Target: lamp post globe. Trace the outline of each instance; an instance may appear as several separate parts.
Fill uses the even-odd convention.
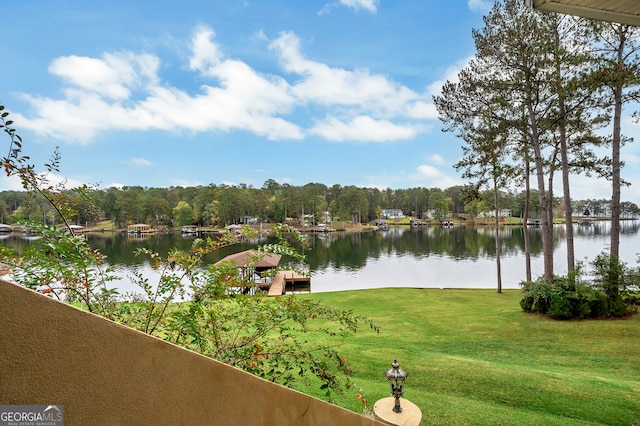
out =
[[[404,390],[404,382],[408,375],[405,371],[400,368],[400,364],[397,362],[397,358],[394,358],[391,368],[387,370],[385,374],[387,378],[390,385],[391,393],[395,399],[395,402],[393,410],[394,412],[399,413],[403,411],[400,405],[400,398],[403,394]]]

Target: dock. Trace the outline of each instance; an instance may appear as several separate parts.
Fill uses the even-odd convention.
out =
[[[287,284],[291,284],[292,288],[297,284],[302,284],[310,287],[310,276],[304,275],[292,270],[285,270],[277,273],[274,279],[269,288],[268,292],[268,296],[279,296],[285,294],[286,290]]]

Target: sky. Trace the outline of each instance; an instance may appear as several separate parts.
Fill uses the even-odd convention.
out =
[[[471,30],[482,28],[482,17],[493,4],[487,0],[426,1],[422,0],[218,0],[148,1],[24,0],[3,4],[3,23],[0,27],[3,61],[0,71],[0,101],[10,113],[26,153],[40,171],[58,146],[62,157],[59,171],[51,180],[66,179],[68,187],[86,183],[103,189],[113,186],[155,187],[244,184],[259,188],[269,179],[299,187],[312,182],[334,185],[400,189],[416,187],[443,188],[466,183],[452,166],[462,157],[461,141],[453,134],[444,132],[432,99],[446,80],[452,80],[475,53]],[[621,155],[627,165],[622,176],[633,185],[622,190],[622,200],[640,203],[640,145],[628,144]],[[570,181],[573,199],[611,198],[610,182],[578,176]],[[627,135],[640,137],[640,127],[627,116],[622,129]],[[19,181],[0,176],[0,190],[20,189]],[[562,193],[558,176],[555,194]]]

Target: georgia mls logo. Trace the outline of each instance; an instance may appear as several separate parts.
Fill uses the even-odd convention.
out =
[[[45,413],[51,410],[55,413],[60,415],[58,416],[62,416],[62,412],[60,408],[59,409],[57,405],[49,405],[44,411]]]
[[[64,426],[64,409],[63,405],[0,405],[0,426]]]

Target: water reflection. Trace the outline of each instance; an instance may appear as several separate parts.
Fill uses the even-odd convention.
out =
[[[448,288],[495,288],[497,284],[495,258],[495,227],[457,227],[449,228],[427,227],[423,228],[393,228],[387,231],[352,235],[330,235],[320,239],[311,237],[312,249],[309,258],[313,270],[312,288],[313,292],[389,287]],[[503,288],[520,288],[519,283],[525,279],[524,254],[524,230],[520,227],[503,227],[498,230],[501,242],[501,261]],[[589,228],[576,226],[574,241],[575,256],[578,261],[590,262],[600,253],[608,249],[610,234],[610,222],[598,222]],[[621,261],[635,265],[637,254],[640,250],[637,221],[624,221],[621,226]],[[556,274],[566,274],[566,229],[564,225],[555,225],[554,230],[554,262]],[[532,269],[534,276],[542,276],[543,270],[541,228],[529,229],[531,239]]]
[[[346,267],[358,269],[364,266],[370,260],[392,255],[399,256],[410,255],[417,258],[425,258],[431,256],[444,256],[463,261],[471,261],[495,256],[495,238],[496,230],[488,227],[457,227],[450,228],[425,227],[421,228],[392,228],[386,231],[349,234],[331,234],[320,238],[311,236],[312,251],[309,256],[313,271],[327,267]],[[524,251],[524,237],[522,227],[507,227],[499,230],[501,241],[501,253],[505,256],[515,255]],[[540,229],[533,229],[531,233],[531,248],[534,255],[542,252],[542,243]]]
[[[405,228],[393,227],[386,231],[358,233],[332,233],[325,235],[308,235],[310,249],[307,254],[312,273],[311,291],[316,292],[387,287],[496,288],[495,243],[496,230],[492,227],[459,227],[445,228],[429,227]],[[154,235],[141,239],[131,238],[123,234],[88,234],[87,239],[91,246],[102,252],[121,278],[118,285],[129,290],[135,289],[128,283],[132,268],[137,268],[153,279],[154,274],[145,258],[133,255],[136,248],[145,248],[165,255],[173,248],[188,249],[194,240],[177,234]],[[501,242],[503,288],[519,288],[519,284],[524,278],[524,230],[520,227],[503,227],[498,230]],[[574,248],[577,260],[591,261],[598,254],[608,249],[611,222],[601,221],[587,226],[575,226]],[[621,261],[634,265],[640,248],[637,221],[623,221],[621,225]],[[554,228],[554,262],[556,274],[566,273],[566,227],[557,224]],[[542,275],[542,237],[540,228],[529,229],[531,240],[532,265],[534,276]],[[251,248],[271,240],[264,238],[258,241],[221,249],[206,259],[206,263],[213,263],[232,253]],[[13,235],[0,241],[0,244],[15,248],[19,253],[37,242]]]

